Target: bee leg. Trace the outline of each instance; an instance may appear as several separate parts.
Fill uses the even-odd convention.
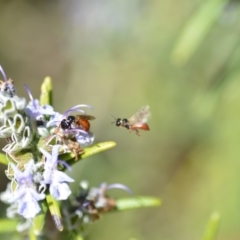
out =
[[[56,127],[54,130],[54,134],[58,134],[62,137],[63,137],[63,133],[61,132],[60,131],[60,126]]]
[[[75,159],[76,162],[78,160],[78,156],[84,153],[84,150],[79,147],[81,146],[79,146],[76,152]]]
[[[75,157],[75,161],[79,160],[78,159],[78,153],[77,149],[72,149],[73,154],[74,152]]]
[[[68,143],[66,144],[69,149],[69,150],[73,152],[75,156],[75,161],[79,160],[78,159],[78,156],[84,152],[84,150],[80,148],[80,147],[79,143],[75,142],[71,140],[68,140]]]
[[[139,136],[141,136],[138,130],[139,129],[135,129],[136,134]]]
[[[75,155],[75,161],[79,160],[78,159],[78,156],[82,154],[84,151],[84,150],[80,148],[79,144],[76,144],[72,150]]]

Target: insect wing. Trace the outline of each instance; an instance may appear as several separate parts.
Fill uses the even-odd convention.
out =
[[[76,117],[80,117],[78,118],[82,119],[92,120],[97,119],[93,116],[89,115],[76,115]]]
[[[146,106],[145,106],[141,108],[132,116],[128,119],[130,125],[140,125],[147,122],[148,119],[150,115],[150,109],[148,105]]]

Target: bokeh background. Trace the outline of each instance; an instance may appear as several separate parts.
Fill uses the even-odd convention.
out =
[[[87,161],[76,164],[72,174],[77,181],[71,187],[77,189],[79,180],[88,180],[93,187],[102,182],[115,183],[122,183],[130,187],[136,195],[159,196],[163,201],[163,205],[159,208],[142,209],[106,215],[89,229],[88,240],[195,240],[202,239],[205,227],[212,212],[217,211],[221,214],[221,223],[218,236],[219,240],[240,240],[240,82],[240,1],[214,0],[127,0],[13,1],[0,0],[0,63],[8,76],[15,80],[18,95],[28,97],[22,84],[27,84],[35,97],[39,96],[41,82],[45,76],[52,76],[54,84],[54,106],[60,113],[77,104],[84,103],[94,106],[94,112],[88,112],[98,118],[92,122],[92,130],[96,136],[96,142],[111,140],[118,144],[115,148],[92,157]],[[149,121],[151,132],[142,132],[141,138],[111,124],[111,114],[117,117],[129,117],[141,107],[150,104],[152,115]],[[4,191],[7,180],[4,174],[5,167],[1,166],[0,190]],[[118,190],[112,190],[110,195],[124,198],[127,194]]]

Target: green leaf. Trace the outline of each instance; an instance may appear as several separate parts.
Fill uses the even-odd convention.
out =
[[[140,197],[128,198],[120,199],[116,201],[116,208],[121,211],[126,210],[138,208],[149,207],[154,207],[159,206],[163,203],[162,202],[159,198],[154,197],[142,196],[138,196]]]
[[[16,228],[18,224],[18,221],[17,220],[5,219],[0,219],[0,233],[3,233],[16,231]]]
[[[214,212],[210,217],[209,221],[207,225],[203,239],[204,240],[215,240],[217,237],[218,230],[220,222],[220,220],[221,218],[219,213],[218,212]]]
[[[7,164],[9,163],[7,158],[5,154],[0,153],[0,163],[5,165],[9,165]]]
[[[78,235],[77,237],[76,235],[76,240],[84,240],[82,236]]]
[[[33,223],[31,231],[36,235],[37,235],[41,234],[45,221],[46,214],[47,210],[48,210],[46,201],[42,201],[40,202],[41,206],[41,210],[42,209],[41,213],[36,216],[33,220]]]
[[[95,154],[109,149],[117,145],[116,144],[116,143],[112,141],[107,141],[109,142],[105,142],[99,143],[90,147],[86,148],[84,148],[84,153],[78,156],[78,160],[75,161],[74,157],[76,156],[72,153],[62,154],[60,157],[61,160],[67,160],[74,159],[74,160],[70,160],[72,161],[68,163],[71,164],[72,164],[90,156]]]
[[[49,77],[45,77],[41,86],[40,103],[42,105],[48,104],[46,105],[52,105],[52,79]]]
[[[47,193],[46,198],[49,208],[50,212],[56,227],[59,231],[63,231],[62,219],[58,203],[49,193],[48,195]]]
[[[181,66],[185,65],[188,60],[190,59],[197,49],[210,30],[214,23],[219,17],[228,1],[229,0],[205,0],[202,4],[197,13],[190,19],[185,27],[176,43],[171,56],[172,60],[176,65]]]

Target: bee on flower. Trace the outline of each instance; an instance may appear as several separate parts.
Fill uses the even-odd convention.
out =
[[[94,135],[89,131],[90,123],[88,130],[84,129],[83,125],[78,118],[79,115],[74,116],[69,114],[73,112],[77,112],[82,114],[83,118],[86,116],[87,121],[88,116],[82,108],[87,108],[92,109],[90,105],[80,104],[82,105],[77,105],[73,107],[68,110],[62,115],[58,113],[53,114],[46,126],[49,128],[53,128],[53,133],[45,139],[48,146],[55,138],[54,144],[58,143],[63,145],[66,151],[72,151],[75,155],[75,159],[78,160],[78,155],[83,153],[84,151],[81,146],[85,147],[91,145],[94,140]],[[91,119],[95,119],[93,116]]]

